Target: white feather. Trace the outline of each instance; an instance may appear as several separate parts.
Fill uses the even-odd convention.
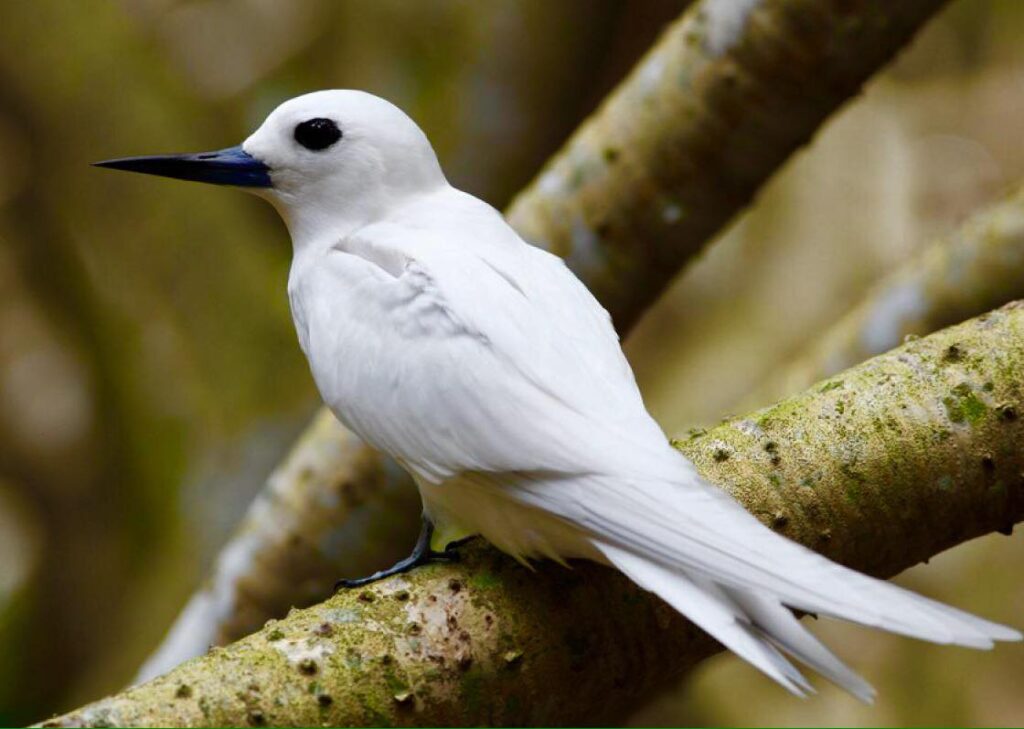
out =
[[[798,697],[814,691],[806,680],[771,644],[760,635],[744,611],[713,587],[713,583],[705,581],[700,585],[682,571],[672,572],[656,564],[614,547],[602,544],[598,547],[608,560],[641,587],[654,591],[669,604],[728,648],[778,682]]]
[[[793,613],[772,596],[747,590],[727,589],[728,593],[741,610],[759,629],[766,638],[788,653],[864,702],[873,703],[875,690],[865,681],[837,658],[809,631],[799,621]]]

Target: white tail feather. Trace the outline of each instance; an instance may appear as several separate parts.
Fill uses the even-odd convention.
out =
[[[760,637],[741,613],[731,604],[721,599],[720,595],[704,590],[681,573],[671,573],[663,567],[611,546],[599,543],[595,544],[609,561],[640,586],[657,594],[674,608],[735,653],[778,682],[794,694],[802,697],[813,691],[803,676],[769,643]]]
[[[557,490],[534,489],[530,495],[531,505],[562,516],[582,531],[581,535],[611,563],[644,588],[655,593],[732,650],[796,694],[803,695],[812,689],[798,672],[775,648],[786,652],[862,700],[870,702],[875,694],[871,686],[846,666],[800,624],[789,608],[812,612],[938,643],[989,649],[995,640],[1020,640],[1021,633],[844,567],[768,529],[725,493],[703,482],[695,473],[681,484],[651,479],[614,480],[594,475],[578,493],[586,495],[571,505],[546,499]]]
[[[874,688],[841,661],[808,630],[804,627],[790,610],[773,598],[739,590],[727,590],[735,602],[745,612],[766,637],[792,656],[867,704],[873,703],[875,695]]]

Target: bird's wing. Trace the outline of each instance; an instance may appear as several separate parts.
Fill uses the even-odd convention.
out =
[[[425,261],[445,295],[469,325],[486,336],[491,345],[490,355],[499,358],[537,389],[576,412],[615,429],[632,440],[654,437],[660,445],[666,440],[648,414],[610,318],[586,287],[571,273],[560,258],[522,243],[514,246],[481,250],[467,265],[486,269],[485,276],[454,274],[454,267],[436,259]],[[489,295],[481,297],[480,288],[487,286]]]
[[[326,342],[330,331],[341,328],[334,305],[321,313],[310,359],[345,358],[345,367],[363,367],[367,390],[388,398],[387,406],[354,413],[350,403],[330,403],[330,387],[322,388],[329,403],[360,434],[415,469],[438,478],[469,470],[492,472],[541,470],[569,473],[601,468],[630,450],[628,443],[641,450],[666,443],[664,435],[648,415],[607,314],[559,259],[522,242],[498,215],[453,230],[377,225],[330,254],[325,273],[338,279],[330,285],[336,290],[352,286],[350,270],[369,265],[367,292],[353,299],[344,327],[360,326],[365,328],[358,334],[349,332],[346,344]],[[366,348],[363,356],[352,353],[353,346]]]

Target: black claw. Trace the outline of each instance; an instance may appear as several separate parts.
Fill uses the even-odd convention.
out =
[[[404,573],[420,565],[435,561],[458,562],[460,558],[459,554],[451,544],[442,553],[430,549],[430,543],[433,532],[433,525],[427,517],[423,515],[421,530],[412,554],[389,568],[361,578],[339,580],[335,585],[335,589],[360,587],[394,575]]]

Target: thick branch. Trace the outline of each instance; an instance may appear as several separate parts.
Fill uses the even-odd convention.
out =
[[[631,324],[691,256],[751,200],[756,191],[795,150],[807,142],[827,117],[861,89],[862,84],[897,53],[944,2],[937,0],[703,0],[674,23],[628,77],[542,171],[535,183],[513,202],[507,217],[526,238],[563,256],[610,311],[620,331]]]
[[[294,612],[240,642],[184,664],[170,674],[57,719],[51,725],[382,725],[548,725],[602,722],[623,714],[719,647],[656,599],[637,590],[614,572],[586,563],[569,571],[547,563],[530,572],[483,544],[468,548],[463,564],[429,566],[364,590],[344,591],[318,606]],[[1011,306],[904,346],[785,401],[678,443],[706,477],[727,489],[771,527],[850,566],[885,578],[964,540],[995,530],[1006,531],[1024,516],[1024,420],[1020,374],[1024,369],[1024,305]]]
[[[944,0],[703,0],[686,12],[511,206],[507,218],[525,237],[562,255],[614,315],[620,332],[625,332],[688,259],[750,200],[755,191],[820,124],[898,51]],[[313,479],[298,478],[303,472],[287,464],[271,479],[270,495],[259,499],[220,558],[206,588],[196,594],[157,654],[144,666],[139,678],[147,679],[196,654],[205,645],[240,638],[280,612],[281,605],[303,604],[318,592],[321,597],[338,576],[358,574],[374,559],[379,567],[391,561],[391,552],[414,532],[415,495],[408,477],[380,470],[381,461],[324,413],[297,446],[288,462],[315,462]],[[345,523],[372,524],[377,537],[360,548]],[[383,481],[396,487],[385,491],[386,505],[378,506],[372,484]],[[335,494],[343,483],[359,498],[339,501]],[[381,508],[402,517],[385,521],[372,516]],[[398,506],[399,480],[407,487],[407,501]],[[333,552],[322,547],[343,543],[351,549]]]
[[[899,345],[907,336],[922,336],[1024,297],[1024,189],[1023,185],[996,203],[973,215],[956,230],[913,257],[897,270],[876,284],[855,307],[787,365],[773,372],[745,401],[749,407],[758,406],[801,390],[813,383]]]

